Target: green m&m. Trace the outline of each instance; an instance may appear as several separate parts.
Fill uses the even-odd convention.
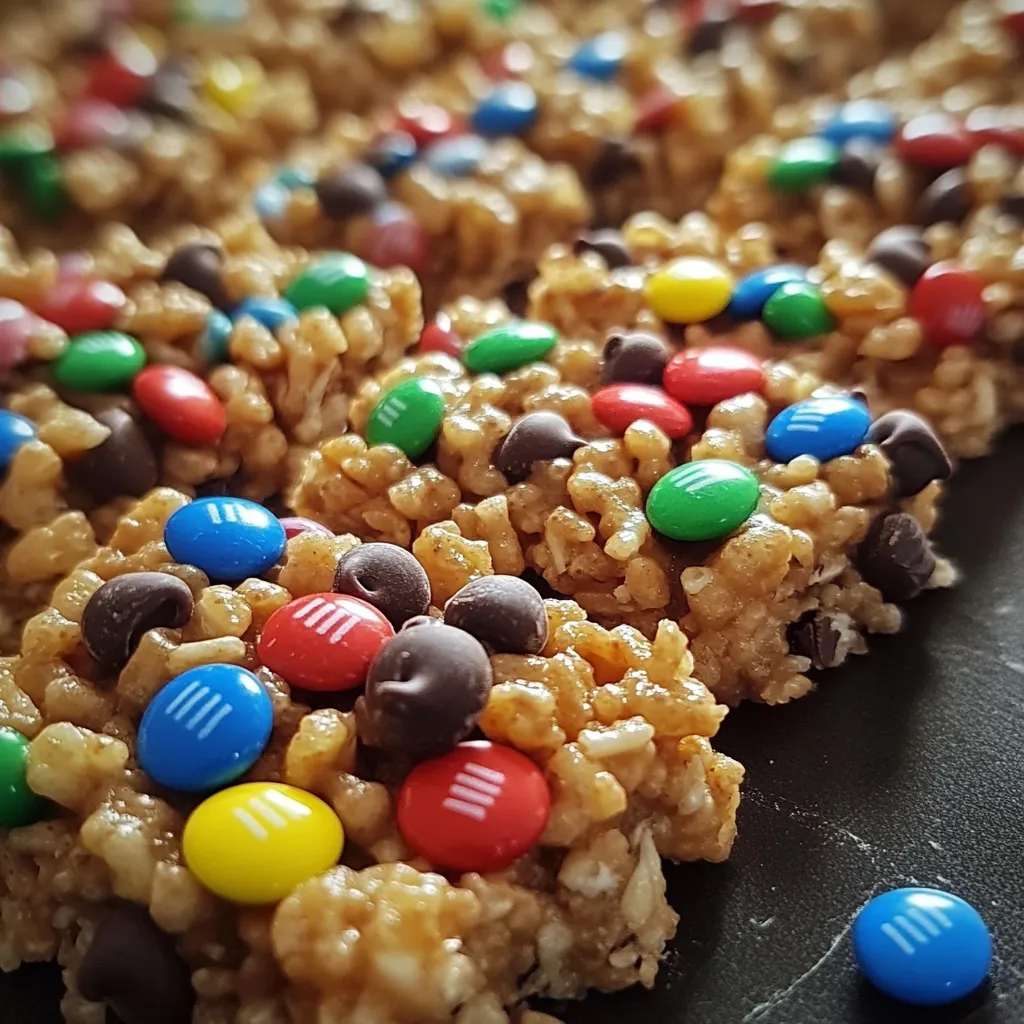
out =
[[[289,285],[283,296],[300,311],[316,307],[324,307],[337,316],[364,302],[369,292],[369,268],[360,258],[347,253],[334,253],[317,260],[299,274]]]
[[[739,527],[755,510],[759,497],[758,477],[744,467],[726,460],[708,459],[693,462],[674,468],[656,483],[649,494],[646,507],[647,518],[657,532],[674,540],[701,541],[724,536]]]
[[[834,321],[818,288],[808,281],[795,281],[782,284],[767,300],[762,311],[762,320],[779,337],[785,339],[805,339],[828,333],[834,328]]]
[[[389,444],[399,448],[412,460],[429,448],[440,431],[446,408],[444,395],[438,383],[430,378],[414,378],[398,384],[384,395],[374,407],[367,422],[366,437],[370,445]]]
[[[118,388],[130,382],[146,363],[146,355],[138,341],[124,333],[112,330],[87,332],[74,337],[65,351],[52,365],[52,372],[58,382],[68,387],[84,391],[102,391]]]
[[[768,183],[777,191],[791,193],[803,192],[832,176],[839,162],[839,151],[830,141],[816,137],[793,139],[784,144],[768,172]]]
[[[17,731],[6,726],[0,728],[0,828],[14,828],[30,824],[42,818],[46,811],[47,803],[29,788],[26,775],[29,741]]]
[[[479,336],[467,345],[462,356],[463,363],[472,373],[505,373],[545,358],[555,346],[558,336],[554,328],[542,322],[521,321],[507,324],[492,329]]]

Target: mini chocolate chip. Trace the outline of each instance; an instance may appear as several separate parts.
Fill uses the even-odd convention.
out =
[[[113,578],[102,585],[89,599],[82,614],[81,629],[83,642],[94,659],[104,666],[120,669],[130,658],[145,632],[157,628],[177,628],[188,622],[193,612],[193,598],[190,588],[180,579],[164,572],[132,572]]]
[[[443,625],[403,630],[385,644],[369,668],[364,695],[355,704],[359,736],[366,745],[418,758],[436,755],[451,749],[472,731],[487,702],[493,680],[490,659],[481,644],[465,631]]]
[[[224,257],[220,248],[212,244],[196,242],[184,245],[175,250],[168,259],[163,274],[163,281],[177,281],[207,297],[214,306],[220,309],[229,309],[232,305],[221,281],[221,269]]]
[[[365,163],[357,162],[338,169],[321,178],[315,185],[316,193],[325,215],[332,219],[341,220],[369,213],[388,198],[387,187],[379,171]]]
[[[620,138],[608,138],[603,140],[588,175],[588,182],[591,188],[598,190],[618,184],[627,176],[638,173],[641,169],[641,164],[630,141]]]
[[[933,480],[947,479],[952,473],[952,463],[941,441],[929,425],[917,415],[907,410],[895,410],[880,417],[871,425],[865,438],[866,442],[877,445],[890,461],[894,496],[904,498],[918,493]]]
[[[173,120],[187,123],[191,121],[195,103],[194,80],[194,66],[192,62],[184,59],[170,59],[161,65],[151,79],[146,91],[139,103],[140,109]]]
[[[430,604],[430,582],[424,569],[412,554],[396,545],[384,543],[367,543],[354,548],[340,560],[335,573],[333,592],[351,595],[366,601],[382,612],[396,629],[410,618],[426,614]]]
[[[711,10],[706,10],[702,21],[694,27],[687,41],[686,48],[689,56],[696,56],[703,53],[717,51],[721,49],[728,31],[734,21],[731,3],[722,3],[713,6]]]
[[[919,206],[919,220],[925,227],[942,222],[949,222],[960,226],[972,210],[972,195],[966,174],[962,168],[955,168],[942,174],[931,183],[922,195]]]
[[[632,265],[632,258],[626,246],[624,237],[619,230],[610,228],[585,232],[578,236],[573,246],[574,254],[579,255],[586,251],[595,252],[603,258],[609,269],[616,269]]]
[[[493,651],[518,654],[538,654],[547,642],[548,626],[543,599],[529,583],[515,576],[493,575],[472,581],[455,594],[447,603],[444,614],[446,624],[465,630]]]
[[[575,435],[567,421],[556,412],[541,410],[524,414],[516,422],[496,451],[493,458],[494,464],[510,482],[517,483],[527,479],[535,462],[564,458],[571,458],[574,452],[585,445],[585,441]]]
[[[525,318],[529,304],[529,287],[533,280],[533,277],[514,280],[505,285],[502,291],[503,299],[507,307],[516,317]]]
[[[619,382],[641,383],[660,387],[665,369],[671,354],[668,344],[653,333],[642,331],[633,331],[622,334],[612,334],[606,341],[603,352],[602,383],[607,384]]]
[[[101,504],[120,496],[140,497],[157,485],[159,464],[152,446],[136,420],[124,409],[113,408],[94,414],[97,421],[110,429],[110,436],[97,447],[89,450],[68,466],[76,482]]]
[[[844,144],[840,152],[838,163],[833,173],[833,179],[836,183],[869,195],[874,194],[875,177],[881,162],[881,152],[877,146],[865,139],[853,139]]]
[[[79,967],[77,982],[81,995],[90,1001],[103,1002],[126,1024],[190,1024],[195,998],[189,968],[177,953],[172,938],[158,927],[145,909],[122,901],[107,904],[102,912],[92,942]]]
[[[914,516],[901,512],[890,512],[878,518],[872,525],[857,551],[857,565],[865,581],[878,589],[886,600],[895,601],[907,600],[918,595],[931,577],[936,567],[936,561],[929,539]]]
[[[998,206],[1001,212],[1010,216],[1024,224],[1024,191],[1011,191],[1006,193],[1000,198]]]
[[[898,225],[887,229],[878,234],[869,246],[866,255],[868,261],[880,265],[908,288],[914,285],[931,263],[930,249],[919,228],[911,225]]]
[[[810,658],[813,668],[820,670],[836,667],[843,660],[838,657],[838,649],[841,633],[835,626],[833,617],[825,613],[810,611],[788,627],[787,635],[791,653]]]

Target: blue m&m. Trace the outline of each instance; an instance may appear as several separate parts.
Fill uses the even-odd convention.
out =
[[[27,443],[35,439],[37,435],[35,425],[28,419],[15,413],[5,410],[0,410],[0,471],[5,471],[20,448]]]
[[[481,136],[469,134],[442,139],[432,144],[426,151],[424,157],[427,166],[438,175],[450,179],[470,176],[474,173],[487,153],[488,143]]]
[[[281,218],[287,208],[290,195],[290,189],[280,181],[272,179],[257,186],[253,193],[252,199],[253,207],[262,221],[269,223]]]
[[[285,532],[278,519],[262,506],[244,499],[232,497],[210,497],[196,500],[173,513],[165,525],[164,540],[169,552],[176,561],[197,566],[214,581],[233,582],[261,575],[274,565],[284,552],[286,541]]]
[[[895,135],[897,127],[896,117],[891,107],[886,102],[870,99],[860,99],[845,104],[834,113],[818,132],[820,136],[840,147],[851,140],[859,139],[887,146]]]
[[[285,299],[274,297],[248,297],[240,302],[233,312],[233,318],[236,322],[246,316],[250,317],[260,323],[272,332],[276,332],[284,324],[297,320],[298,316],[295,306]]]
[[[199,354],[206,363],[222,363],[228,360],[230,338],[232,330],[232,322],[228,316],[219,309],[212,309],[208,315],[206,324],[198,339],[198,346]]]
[[[188,670],[161,689],[145,711],[138,733],[138,753],[140,766],[158,784],[182,791],[207,791],[233,782],[253,765],[267,745],[273,725],[273,710],[269,695],[255,675],[243,668],[229,664],[207,664]]]
[[[523,81],[506,81],[497,84],[491,92],[480,101],[472,115],[471,120],[473,129],[481,135],[490,137],[521,134],[530,128],[536,120],[538,112],[538,102],[534,90]]]
[[[746,275],[737,282],[733,291],[727,311],[731,315],[737,319],[747,320],[759,318],[768,299],[784,284],[806,280],[807,274],[806,268],[788,264],[781,264],[758,270]]]
[[[372,166],[385,178],[389,178],[401,172],[413,164],[417,157],[417,141],[408,131],[395,130],[382,133],[373,140],[363,156],[365,162]]]
[[[848,396],[812,398],[795,404],[785,409],[774,418],[766,431],[765,444],[769,456],[777,462],[786,463],[802,455],[809,455],[821,462],[852,453],[863,442],[872,421],[871,414],[864,403]]]
[[[618,32],[611,31],[600,34],[582,43],[569,59],[566,66],[581,76],[603,82],[611,81],[619,74],[627,49],[627,41],[624,35]]]
[[[984,981],[992,961],[992,943],[988,928],[975,908],[959,897],[932,888],[903,888],[876,896],[860,911],[852,926],[852,942],[858,965],[872,984],[891,997],[916,1005],[937,1006],[948,1004],[971,993]]]

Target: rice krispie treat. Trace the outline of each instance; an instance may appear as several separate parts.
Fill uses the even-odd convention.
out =
[[[695,676],[685,633],[666,619],[651,641],[626,624],[605,630],[571,600],[545,600],[525,581],[498,573],[487,544],[448,526],[415,558],[400,548],[335,535],[317,523],[278,519],[244,499],[189,500],[171,489],[155,489],[119,521],[109,542],[59,583],[48,607],[29,622],[19,656],[0,663],[0,807],[4,967],[60,955],[68,988],[63,1008],[68,1021],[94,1024],[104,1002],[127,1024],[158,1018],[171,1024],[317,1020],[457,1021],[551,1021],[518,1008],[529,996],[578,997],[588,990],[651,984],[678,917],[666,904],[661,858],[723,860],[732,846],[742,767],[709,745],[726,711]]]
[[[841,391],[788,360],[763,360],[719,337],[682,350],[651,331],[625,330],[600,343],[582,338],[563,339],[546,323],[508,320],[500,305],[467,301],[451,309],[450,330],[428,335],[434,352],[405,360],[365,387],[350,409],[356,432],[321,444],[290,499],[297,513],[366,538],[409,546],[421,558],[453,532],[486,543],[498,571],[540,577],[556,593],[570,596],[600,623],[627,622],[650,637],[668,615],[690,636],[699,677],[727,704],[749,697],[777,704],[809,692],[808,668],[833,666],[865,648],[862,633],[897,631],[902,620],[897,603],[954,579],[950,565],[935,555],[927,536],[935,522],[940,483],[952,470],[942,444],[921,418],[902,411],[874,420],[860,396]],[[692,294],[707,302],[711,285]]]

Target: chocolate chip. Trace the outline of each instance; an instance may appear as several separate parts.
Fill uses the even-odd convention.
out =
[[[1013,217],[1024,224],[1024,191],[1011,191],[1004,194],[999,201],[999,208],[1001,212]]]
[[[365,163],[356,162],[334,171],[322,178],[316,183],[315,190],[324,213],[331,219],[341,220],[369,213],[377,206],[386,201],[388,196],[386,184],[379,171]]]
[[[866,255],[867,260],[881,266],[910,289],[914,285],[931,263],[930,249],[919,228],[908,225],[897,225],[879,233],[868,248]]]
[[[573,246],[574,254],[579,255],[586,251],[595,252],[603,258],[609,269],[615,269],[632,265],[632,258],[626,246],[625,239],[621,232],[616,229],[609,228],[585,232],[578,236]]]
[[[710,10],[706,10],[702,21],[694,27],[687,41],[686,49],[689,56],[696,56],[703,53],[717,51],[721,49],[729,29],[734,21],[730,3],[721,3],[713,6]]]
[[[671,355],[668,345],[656,335],[642,331],[634,331],[621,334],[613,334],[607,339],[603,352],[602,383],[607,384],[619,382],[641,383],[660,387],[666,365]]]
[[[175,250],[168,259],[163,274],[163,281],[177,281],[207,297],[214,306],[220,309],[229,309],[233,305],[224,288],[221,279],[221,270],[224,256],[220,248],[212,244],[196,242],[184,245]]]
[[[335,572],[333,592],[351,595],[366,601],[382,612],[396,629],[410,618],[426,614],[429,607],[431,593],[429,580],[422,566],[411,553],[395,545],[384,543],[367,543],[354,548],[341,559]]]
[[[919,206],[918,219],[925,227],[942,222],[949,222],[960,226],[972,210],[972,195],[965,172],[962,168],[955,168],[942,174],[931,183],[922,195]]]
[[[129,659],[145,633],[154,628],[177,628],[188,622],[193,612],[193,597],[188,585],[175,576],[159,572],[134,572],[115,577],[102,585],[89,599],[82,614],[81,629],[83,642],[94,659],[104,666],[120,669]]]
[[[791,653],[809,658],[813,668],[820,670],[834,667],[841,663],[842,659],[838,657],[838,645],[842,635],[835,626],[833,617],[824,613],[811,611],[789,626],[787,633]]]
[[[857,565],[865,581],[878,589],[886,600],[894,601],[907,600],[918,595],[931,577],[936,567],[936,560],[929,540],[919,523],[911,515],[901,512],[891,512],[880,517],[873,524],[857,550]]]
[[[80,994],[89,1001],[104,1002],[126,1024],[190,1024],[195,998],[188,967],[176,952],[172,938],[156,926],[146,909],[117,900],[107,905],[101,913],[93,940],[80,965],[77,981]]]
[[[111,430],[110,435],[101,445],[86,452],[69,466],[70,472],[76,482],[101,504],[120,496],[140,497],[157,485],[158,463],[152,446],[136,420],[124,409],[112,408],[95,414],[96,420]]]
[[[509,310],[517,317],[525,318],[529,304],[529,287],[532,282],[533,278],[524,278],[512,281],[505,285],[502,291],[503,299]]]
[[[428,614],[413,616],[401,625],[401,631],[404,631],[422,626],[444,625],[443,619],[432,616]]]
[[[933,480],[947,479],[952,473],[952,463],[941,441],[929,425],[917,415],[907,410],[896,410],[879,417],[869,428],[865,441],[878,446],[890,461],[894,496],[904,498],[918,493]]]
[[[585,445],[585,441],[575,435],[567,421],[560,414],[550,411],[543,410],[528,413],[519,418],[494,454],[494,464],[510,482],[517,483],[527,479],[535,462],[571,457],[576,450]]]
[[[607,188],[618,184],[627,176],[638,173],[641,169],[641,164],[630,141],[619,138],[609,138],[603,140],[588,175],[588,182],[591,188],[597,190]]]
[[[420,758],[444,753],[471,733],[487,702],[493,679],[489,657],[480,643],[465,631],[442,624],[434,627],[421,626],[402,631],[386,643],[370,666],[365,691],[355,705],[359,736],[365,744],[390,752]]]
[[[881,162],[881,152],[877,146],[863,139],[853,139],[844,144],[840,152],[838,163],[833,173],[833,179],[836,183],[871,196],[874,192],[875,177]]]
[[[472,581],[455,594],[447,603],[444,614],[446,624],[465,630],[493,651],[520,654],[536,654],[542,650],[547,640],[548,629],[546,613],[542,597],[527,582],[515,576],[493,575]]]
[[[140,109],[173,120],[186,123],[191,121],[195,103],[194,80],[194,66],[191,61],[180,59],[170,59],[161,65],[151,79],[147,88],[139,103]]]

